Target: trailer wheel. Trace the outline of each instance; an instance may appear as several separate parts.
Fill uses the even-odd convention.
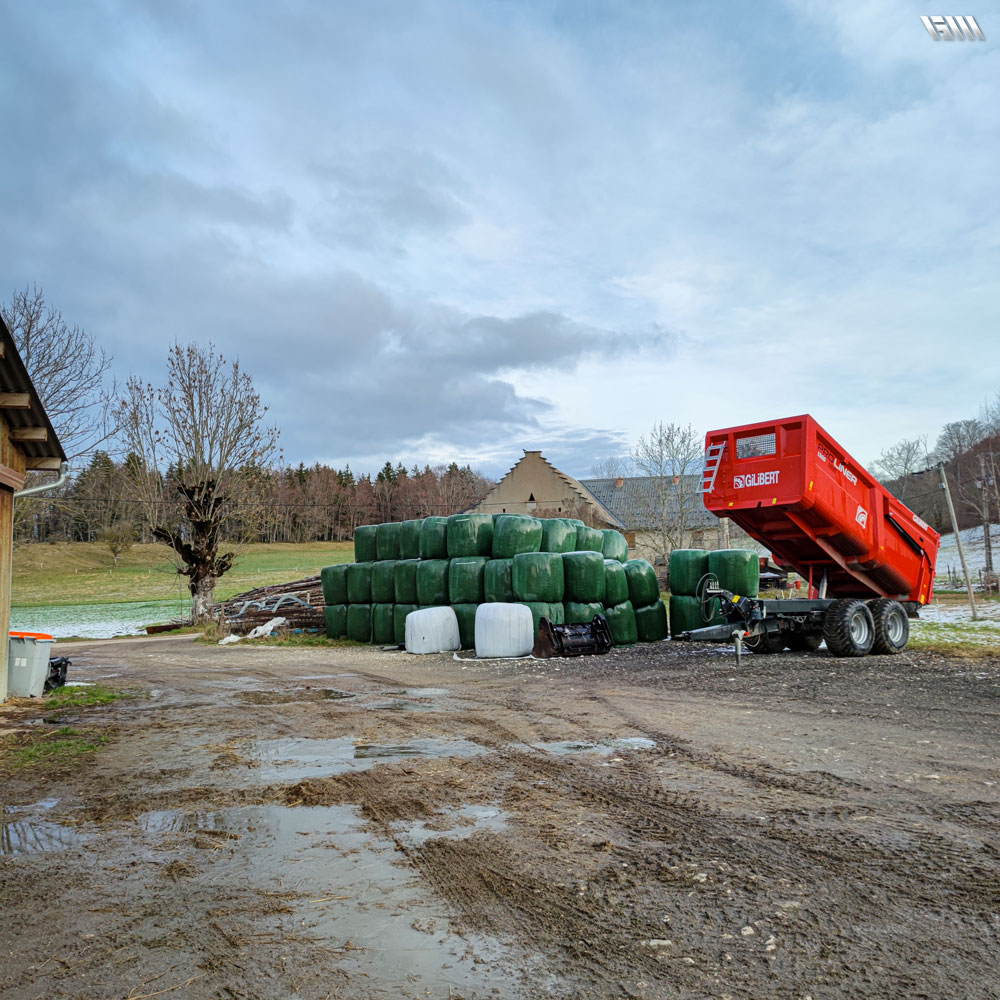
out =
[[[760,633],[743,639],[744,648],[755,654],[763,654],[780,653],[784,650],[785,640],[780,634]]]
[[[823,636],[830,651],[833,655],[841,657],[858,657],[866,655],[871,651],[875,638],[875,627],[872,613],[862,599],[838,599],[827,609],[823,629]]]
[[[879,654],[896,654],[906,646],[909,636],[909,624],[905,610],[899,602],[888,598],[881,598],[869,602],[868,607],[874,621],[874,640],[872,652]]]
[[[797,632],[790,635],[788,639],[789,648],[794,651],[803,652],[813,652],[817,650],[822,643],[824,638],[822,632]]]

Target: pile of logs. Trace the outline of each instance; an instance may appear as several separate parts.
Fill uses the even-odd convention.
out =
[[[238,634],[244,634],[257,626],[265,623],[276,617],[287,618],[289,629],[316,630],[323,631],[325,627],[323,594],[320,577],[314,576],[293,582],[257,588],[215,605],[211,609],[214,617]],[[285,596],[295,596],[300,601],[280,601]]]

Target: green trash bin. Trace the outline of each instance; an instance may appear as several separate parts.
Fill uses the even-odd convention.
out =
[[[50,653],[55,641],[52,636],[41,633],[11,632],[9,636],[8,663],[8,693],[9,697],[33,698],[42,696],[48,674]]]

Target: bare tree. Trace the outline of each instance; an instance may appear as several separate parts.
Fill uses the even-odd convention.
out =
[[[878,459],[871,463],[870,471],[884,484],[895,484],[894,491],[900,500],[906,502],[908,493],[913,493],[910,477],[928,466],[929,458],[926,435],[909,440],[905,439],[881,453]]]
[[[631,462],[629,456],[608,456],[596,460],[591,469],[591,477],[595,479],[615,479],[631,475]]]
[[[983,423],[975,419],[967,419],[949,423],[944,426],[938,437],[935,448],[935,457],[939,460],[947,463],[958,459],[973,449],[986,433]]]
[[[97,348],[93,337],[77,325],[70,326],[58,310],[46,304],[43,289],[33,286],[13,293],[11,301],[0,305],[0,312],[16,343],[18,350],[66,454],[72,459],[89,452],[109,437],[113,429],[107,425],[115,388],[105,385],[112,359],[101,349]]]
[[[667,424],[660,422],[653,427],[648,437],[641,437],[629,456],[635,469],[648,478],[649,487],[640,503],[642,510],[638,512],[650,526],[655,539],[654,561],[667,559],[671,550],[685,546],[689,539],[694,514],[702,505],[697,476],[703,453],[703,441],[691,425]]]
[[[171,546],[181,562],[177,572],[188,577],[194,623],[206,617],[218,579],[232,567],[236,551],[219,552],[221,544],[234,542],[233,534],[251,534],[262,471],[276,458],[278,431],[263,424],[266,411],[249,375],[235,362],[229,363],[210,345],[173,345],[167,357],[168,382],[160,389],[131,376],[118,406],[120,435],[127,450],[139,458],[130,465],[132,484],[154,538]]]

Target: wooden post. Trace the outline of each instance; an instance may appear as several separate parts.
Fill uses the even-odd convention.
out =
[[[946,501],[954,533],[965,580],[972,614],[972,619],[977,621],[978,615],[972,585],[968,570],[964,549],[961,538],[943,463],[939,463],[938,467],[941,480],[941,487],[945,493]]]

